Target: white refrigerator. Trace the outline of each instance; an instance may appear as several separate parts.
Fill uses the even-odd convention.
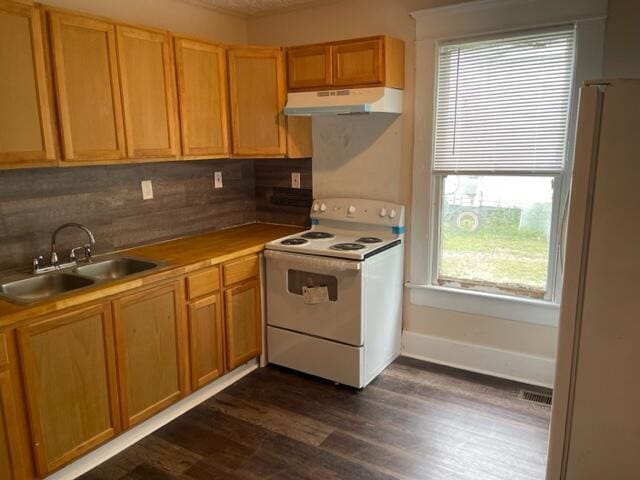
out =
[[[589,83],[581,89],[575,161],[568,224],[564,279],[560,319],[559,343],[550,436],[548,480],[640,480],[640,80],[613,80]]]

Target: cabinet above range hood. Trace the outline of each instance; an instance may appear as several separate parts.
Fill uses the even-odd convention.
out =
[[[343,115],[373,113],[385,113],[398,114],[402,113],[403,91],[398,89],[386,87],[363,88],[301,92],[290,92],[287,96],[287,101],[284,111],[285,115],[292,116],[314,116]]]

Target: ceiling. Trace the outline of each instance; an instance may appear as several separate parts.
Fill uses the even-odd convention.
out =
[[[278,11],[295,9],[314,4],[320,3],[319,0],[186,0],[192,3],[194,3],[235,15],[246,16],[258,16]]]

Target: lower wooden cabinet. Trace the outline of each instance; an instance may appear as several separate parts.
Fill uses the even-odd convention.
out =
[[[187,391],[185,368],[186,352],[186,333],[183,319],[184,297],[182,282],[177,281],[173,283],[152,288],[113,300],[113,308],[118,366],[118,378],[122,421],[125,428],[132,426],[148,418],[181,398]]]
[[[14,343],[14,336],[9,333],[0,333],[0,478],[4,480],[20,480],[32,478],[31,460],[28,455],[26,424],[23,407],[22,392],[18,390],[20,381],[17,366],[18,362]],[[13,350],[11,356],[9,349]]]
[[[262,351],[262,329],[259,255],[248,255],[180,278],[117,296],[98,304],[44,317],[7,334],[0,332],[0,480],[20,480],[33,478],[33,462],[37,478],[44,477],[112,438],[122,430],[134,426],[177,401],[193,389],[200,388],[233,369],[260,355]],[[29,437],[31,442],[32,460],[29,447]]]
[[[8,371],[4,371],[0,373],[0,478],[12,480],[24,477],[17,472],[21,467],[22,458],[20,452],[15,450],[14,438],[17,438],[18,425],[16,423],[16,411],[15,398]]]
[[[224,340],[223,317],[219,294],[214,294],[188,304],[189,335],[191,378],[191,384],[193,389],[199,388],[219,377],[224,373]]]
[[[261,330],[262,326],[260,285],[258,277],[229,288],[225,290],[225,302],[226,344],[227,364],[230,370],[261,354],[262,350]]]
[[[116,388],[116,365],[110,307],[108,303],[49,317],[28,326],[18,329],[18,334],[30,424],[37,474],[43,476],[114,436],[121,429]]]

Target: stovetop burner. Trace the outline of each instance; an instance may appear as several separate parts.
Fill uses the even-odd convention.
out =
[[[339,243],[331,246],[330,248],[334,250],[344,251],[348,251],[359,250],[367,247],[364,245],[357,243]]]
[[[334,235],[330,233],[326,232],[318,231],[311,231],[302,235],[301,234],[302,238],[309,239],[329,239],[334,237]]]
[[[308,240],[307,240],[303,238],[289,238],[291,239],[286,239],[280,242],[283,245],[302,245],[308,243]]]
[[[357,239],[356,242],[368,244],[379,243],[383,241],[382,239],[375,237],[368,236],[366,237],[362,237]]]

